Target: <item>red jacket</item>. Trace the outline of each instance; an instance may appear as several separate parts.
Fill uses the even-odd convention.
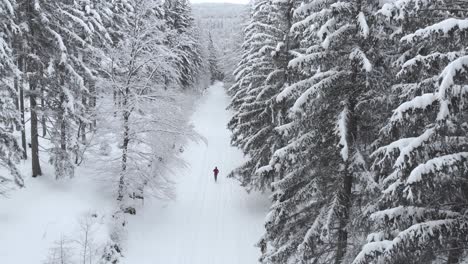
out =
[[[213,171],[215,176],[217,176],[219,172],[219,171],[216,167]]]

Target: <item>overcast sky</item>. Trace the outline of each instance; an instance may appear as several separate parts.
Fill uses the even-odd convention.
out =
[[[246,4],[250,1],[248,0],[189,0],[193,3],[210,3],[208,2],[217,3],[221,3],[225,2],[230,3],[235,3]]]

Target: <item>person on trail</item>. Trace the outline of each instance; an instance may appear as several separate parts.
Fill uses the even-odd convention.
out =
[[[218,168],[216,166],[214,170],[213,169],[215,182],[217,182],[217,176],[219,172]]]

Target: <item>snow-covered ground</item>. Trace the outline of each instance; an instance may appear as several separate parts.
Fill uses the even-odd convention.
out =
[[[115,207],[112,192],[103,186],[103,182],[95,179],[95,172],[80,168],[77,172],[77,177],[69,180],[55,181],[53,171],[43,171],[44,175],[37,179],[26,179],[26,188],[12,192],[8,197],[0,197],[0,264],[45,264],[51,255],[51,249],[55,247],[57,242],[63,238],[66,242],[66,247],[75,247],[81,239],[81,223],[92,221],[93,240],[99,245],[99,241],[107,241],[107,227],[102,217],[111,214],[111,209]],[[70,258],[80,257],[73,256],[70,248]],[[24,174],[29,175],[29,169]]]
[[[177,200],[165,203],[157,200],[145,200],[145,206],[129,222],[127,264],[152,264],[156,263],[173,264],[245,264],[256,263],[259,256],[259,249],[253,246],[262,234],[263,220],[268,208],[268,201],[264,195],[256,194],[247,194],[234,180],[225,178],[231,170],[242,163],[243,155],[239,150],[230,146],[230,133],[226,127],[230,114],[225,110],[229,100],[221,83],[218,83],[208,89],[205,97],[193,115],[192,120],[197,132],[207,139],[207,143],[191,143],[185,150],[183,157],[189,164],[188,168],[181,170],[177,180]],[[212,171],[216,165],[219,169],[218,182],[214,182]]]
[[[143,207],[138,209],[137,216],[129,216],[128,235],[124,264],[162,263],[166,264],[229,263],[243,264],[256,263],[260,252],[254,246],[262,232],[262,225],[269,203],[264,194],[247,194],[235,181],[226,178],[227,173],[242,162],[243,157],[239,150],[231,147],[229,143],[229,132],[226,127],[230,114],[225,109],[229,100],[220,82],[210,88],[191,119],[195,128],[206,140],[206,144],[202,142],[188,144],[182,156],[189,165],[184,169],[175,169],[174,175],[177,179],[177,197],[175,201],[165,202],[154,199],[146,199]],[[100,174],[89,166],[80,167],[76,173],[76,178],[69,180],[55,181],[49,167],[44,166],[44,175],[39,180],[27,179],[27,188],[10,193],[10,197],[0,197],[0,264],[43,264],[51,255],[51,250],[61,238],[66,238],[67,247],[76,247],[81,241],[83,234],[83,223],[91,220],[93,236],[97,246],[100,241],[106,241],[108,234],[105,217],[112,214],[115,198],[111,189],[105,186],[105,181],[99,180]],[[212,172],[215,165],[219,167],[218,183],[214,183]],[[26,162],[22,168],[28,176],[30,169]],[[75,254],[80,255],[79,247]]]

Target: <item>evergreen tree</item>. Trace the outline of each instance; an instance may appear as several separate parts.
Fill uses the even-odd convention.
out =
[[[212,84],[216,81],[222,81],[224,77],[224,74],[220,71],[218,63],[218,60],[217,51],[214,45],[212,38],[211,33],[209,33],[208,38],[208,50],[209,54],[208,55],[208,60],[211,78],[211,82]]]
[[[245,40],[243,45],[244,53],[238,67],[235,72],[236,82],[229,90],[233,97],[231,105],[236,111],[229,124],[229,128],[233,131],[232,141],[233,145],[240,147],[249,157],[248,161],[233,172],[233,176],[239,179],[248,190],[253,189],[265,190],[273,180],[271,173],[263,169],[267,165],[273,151],[278,143],[278,137],[274,129],[282,120],[282,113],[276,109],[274,97],[280,90],[287,80],[286,76],[287,58],[289,52],[287,42],[290,21],[284,19],[288,19],[294,2],[279,3],[272,1],[254,1],[252,8],[251,21],[245,30]]]
[[[173,62],[177,71],[178,81],[183,87],[187,88],[195,83],[199,69],[202,63],[198,37],[194,23],[194,19],[191,12],[190,3],[186,0],[175,0],[171,1],[164,1],[163,10],[167,28],[167,45],[172,48],[175,55],[172,59]]]
[[[374,165],[382,184],[382,193],[380,198],[370,211],[370,218],[375,225],[374,232],[369,235],[367,243],[353,263],[376,263],[380,260],[386,263],[438,263],[442,259],[447,263],[462,263],[467,241],[466,196],[467,192],[466,177],[468,169],[467,139],[468,101],[467,79],[468,61],[467,52],[468,5],[462,1],[397,1],[383,6],[379,13],[394,24],[394,36],[401,39],[400,57],[395,62],[395,66],[399,68],[398,82],[393,88],[400,104],[394,111],[382,135],[382,146],[373,154],[375,158]]]
[[[381,119],[373,117],[373,110],[379,110],[378,98],[386,83],[382,77],[385,67],[377,51],[377,29],[371,24],[375,7],[375,1],[307,1],[295,9],[295,22],[291,27],[291,34],[301,40],[299,47],[292,52],[295,57],[289,61],[290,72],[295,73],[290,84],[275,97],[276,103],[286,107],[287,118],[274,129],[282,136],[283,145],[276,148],[268,164],[261,170],[276,174],[273,184],[275,191],[273,195],[274,202],[266,222],[266,232],[260,243],[264,247],[262,263],[347,263],[350,259],[355,246],[352,242],[356,240],[351,221],[360,202],[376,185],[368,170],[367,160],[370,153],[370,147]]]
[[[38,113],[42,113],[44,127],[46,113],[51,121],[50,138],[54,146],[51,150],[50,160],[55,166],[56,177],[73,176],[73,154],[77,154],[77,148],[76,131],[85,131],[82,129],[78,129],[78,125],[87,122],[87,113],[85,105],[90,89],[84,84],[91,84],[94,73],[89,68],[85,54],[89,54],[92,49],[91,43],[98,31],[106,35],[100,16],[87,1],[76,2],[44,1],[18,1],[18,24],[28,25],[18,32],[18,41],[16,45],[20,69],[24,75],[27,71],[27,80],[23,76],[22,80],[28,84],[29,89],[28,94],[31,107],[31,144],[33,176],[41,175],[41,170],[38,155],[39,151],[38,128]],[[42,109],[40,109],[37,102],[37,98],[42,98]]]
[[[14,64],[12,46],[13,31],[17,29],[14,19],[15,15],[15,7],[16,3],[13,1],[5,0],[0,3],[0,93],[0,167],[6,167],[10,172],[12,178],[0,176],[0,194],[4,186],[11,182],[21,187],[25,185],[16,165],[19,160],[20,156],[23,151],[18,143],[14,133],[19,124],[19,114],[16,99],[18,95],[14,85],[13,77],[16,72],[16,68]]]

